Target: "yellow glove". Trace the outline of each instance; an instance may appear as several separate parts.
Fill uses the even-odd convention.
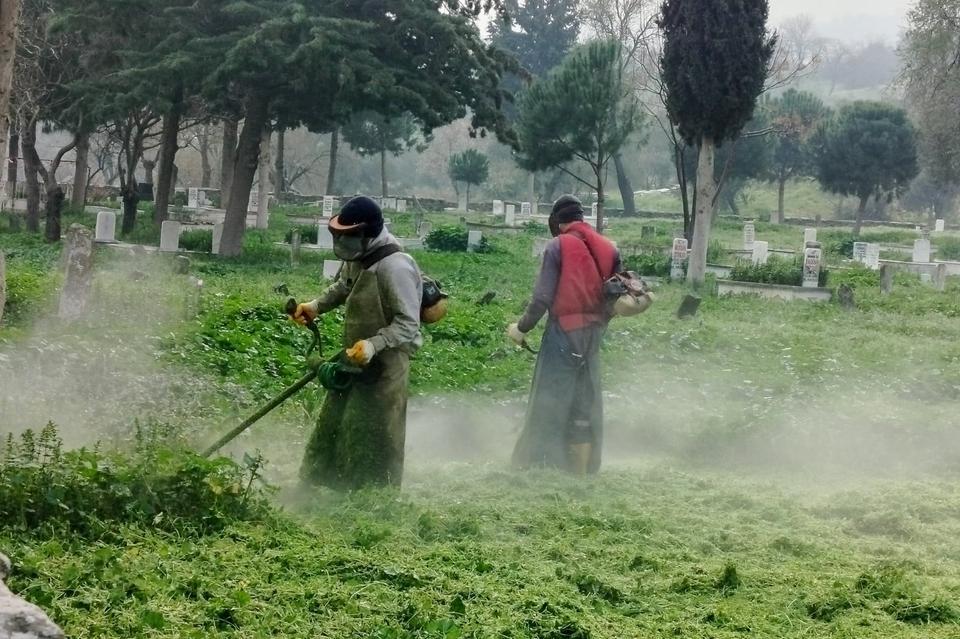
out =
[[[526,334],[520,331],[517,323],[513,323],[508,326],[506,333],[507,337],[519,347],[525,344]]]
[[[291,320],[303,326],[307,325],[318,317],[318,311],[312,302],[299,304],[291,318]]]
[[[367,340],[359,340],[351,348],[346,351],[346,355],[350,362],[358,366],[367,366],[376,354],[373,344]]]

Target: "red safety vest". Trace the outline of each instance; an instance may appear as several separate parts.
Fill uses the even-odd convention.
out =
[[[561,266],[559,279],[551,313],[565,332],[581,329],[593,324],[606,322],[608,318],[606,311],[602,284],[614,274],[618,253],[616,247],[587,223],[576,222],[557,238],[560,242]]]

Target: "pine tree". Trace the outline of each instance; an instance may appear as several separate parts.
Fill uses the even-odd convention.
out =
[[[667,91],[666,110],[685,142],[698,148],[697,186],[693,244],[687,275],[696,287],[704,282],[707,249],[716,196],[714,169],[716,147],[736,138],[753,115],[757,99],[763,89],[768,63],[774,51],[776,39],[767,33],[768,0],[716,0],[706,3],[695,0],[665,0],[659,19],[665,41],[661,63],[664,84]]]
[[[422,151],[424,146],[416,120],[408,113],[393,117],[387,117],[374,112],[360,112],[348,124],[342,127],[341,133],[351,148],[362,156],[378,155],[380,159],[381,196],[388,197],[388,185],[386,161],[388,153],[397,156],[406,151],[416,149]]]
[[[468,149],[460,153],[452,155],[449,160],[448,172],[452,181],[466,183],[466,204],[469,209],[470,185],[477,186],[485,182],[489,175],[489,161],[486,155],[473,149]]]

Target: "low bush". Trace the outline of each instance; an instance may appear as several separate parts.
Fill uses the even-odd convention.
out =
[[[212,236],[212,231],[208,230],[189,230],[181,233],[179,243],[180,248],[184,250],[211,253],[213,243]]]
[[[770,257],[766,264],[754,264],[750,262],[742,261],[733,267],[730,274],[730,279],[734,281],[793,286],[801,286],[803,279],[803,262],[801,257],[791,260],[782,259],[777,257]],[[829,271],[822,267],[819,278],[819,286],[825,287],[829,277]]]
[[[464,227],[453,225],[438,225],[425,239],[425,244],[428,249],[447,252],[464,252],[468,250],[468,230]],[[480,253],[490,252],[490,247],[485,237],[481,239],[480,245],[476,247],[475,252]]]
[[[671,273],[671,266],[672,262],[670,257],[660,253],[642,253],[624,258],[624,267],[628,270],[633,271],[642,276],[668,278]]]
[[[299,229],[302,243],[311,244],[318,244],[318,227],[315,225],[300,225],[294,228]],[[292,228],[286,232],[284,239],[285,243],[291,243],[293,233],[294,229]]]
[[[945,237],[934,241],[937,249],[936,258],[940,260],[949,261],[960,261],[960,238],[956,237]]]
[[[56,427],[50,423],[38,433],[27,430],[16,440],[10,433],[0,449],[0,530],[29,531],[43,536],[69,534],[95,539],[123,524],[150,526],[176,532],[203,534],[221,529],[231,521],[255,518],[267,509],[264,497],[253,484],[259,477],[261,459],[248,457],[243,467],[225,458],[209,460],[190,452],[165,447],[140,439],[133,454],[107,453],[97,450],[63,451]]]

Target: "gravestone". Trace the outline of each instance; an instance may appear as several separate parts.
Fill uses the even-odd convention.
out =
[[[44,612],[41,608],[13,594],[7,587],[4,582],[11,572],[11,565],[9,559],[4,555],[0,553],[0,639],[64,639],[64,633]]]
[[[224,222],[218,222],[214,224],[212,232],[212,254],[216,255],[220,255],[220,249],[224,227]]]
[[[937,291],[942,292],[945,290],[947,277],[947,265],[941,262],[937,267],[936,271],[933,277],[933,282]]]
[[[866,263],[868,244],[864,242],[854,242],[852,255],[855,262],[862,264]]]
[[[743,251],[754,251],[755,235],[755,225],[753,221],[749,221],[744,223],[743,234]]]
[[[171,220],[166,220],[161,223],[160,248],[160,252],[175,252],[179,250],[179,239],[181,224],[179,221]]]
[[[838,296],[841,307],[845,310],[850,311],[854,310],[856,307],[853,289],[848,284],[844,283],[838,289]]]
[[[533,242],[532,255],[533,257],[538,258],[542,257],[550,240],[545,238],[535,238]]]
[[[492,211],[493,215],[497,216],[504,215],[504,202],[501,200],[493,200],[492,207]]]
[[[5,254],[0,250],[0,320],[2,320],[5,303],[6,295],[5,268]]]
[[[301,240],[301,234],[300,229],[292,229],[290,247],[291,245],[291,264],[296,267],[300,262]]]
[[[641,230],[641,240],[653,240],[656,235],[656,228],[653,226],[643,226]]]
[[[321,220],[318,224],[317,242],[317,246],[322,249],[328,250],[332,250],[334,245],[333,241],[333,237],[328,224],[325,220]]]
[[[919,239],[915,240],[912,259],[914,263],[930,263],[930,239]]]
[[[473,252],[480,246],[483,239],[482,232],[475,230],[469,230],[468,233],[468,252]]]
[[[882,294],[888,294],[893,290],[894,269],[891,265],[885,264],[880,266],[880,285]]]
[[[95,242],[102,243],[115,243],[116,213],[112,211],[101,211],[97,213],[95,238]]]
[[[191,263],[189,257],[182,255],[177,255],[175,261],[174,266],[174,270],[176,274],[181,274],[181,275],[189,273]]]
[[[822,258],[822,250],[820,244],[816,242],[808,242],[804,252],[802,288],[819,288],[819,280]]]
[[[258,190],[251,190],[249,196],[248,200],[247,213],[258,213],[259,198],[259,194]]]
[[[188,187],[188,208],[193,209],[198,209],[200,206],[200,196],[199,189],[195,187]]]
[[[516,222],[516,208],[514,204],[507,204],[505,207],[505,224],[508,226],[514,226]]]
[[[804,231],[804,246],[811,242],[817,242],[817,228],[806,228]]]
[[[339,272],[342,266],[342,262],[338,260],[324,260],[323,267],[323,277],[326,279],[333,280]]]
[[[945,220],[941,218],[935,221],[935,232],[940,233],[945,232]]]
[[[395,211],[397,204],[397,198],[393,197],[384,197],[383,200],[383,209]]]
[[[400,213],[406,212],[407,208],[407,199],[396,199],[396,211]]]
[[[520,215],[523,217],[530,217],[532,214],[532,206],[530,202],[522,202],[521,205]]]
[[[60,296],[59,315],[62,319],[76,319],[84,313],[89,297],[93,276],[93,236],[89,229],[78,224],[72,224],[67,233],[65,252],[66,260],[66,270],[63,288]]]
[[[688,255],[688,242],[686,238],[678,238],[674,240],[671,254],[672,258],[671,263],[671,279],[680,281],[684,279],[685,275],[685,270],[684,266]]]
[[[425,238],[431,234],[432,230],[432,223],[428,221],[423,221],[420,225],[418,231],[418,235],[421,239]]]
[[[332,196],[324,196],[323,201],[322,209],[322,213],[324,217],[332,217],[334,213],[334,209],[336,204],[336,198]]]
[[[468,208],[467,196],[465,192],[460,192],[458,195],[458,210],[462,212],[467,212]]]
[[[684,319],[694,317],[697,313],[702,300],[700,297],[688,294],[684,298],[677,312],[677,319]]]
[[[880,267],[880,245],[875,243],[870,243],[867,245],[865,265],[872,270],[878,270]]]
[[[753,243],[752,256],[752,261],[754,265],[764,265],[767,263],[769,256],[769,247],[767,241],[759,241],[755,240]]]

